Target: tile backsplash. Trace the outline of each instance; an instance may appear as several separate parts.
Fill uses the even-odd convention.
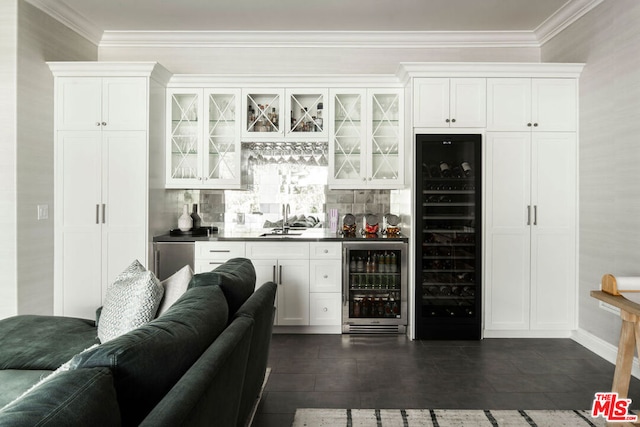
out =
[[[238,213],[234,211],[228,211],[225,202],[225,190],[167,190],[167,206],[174,211],[177,225],[177,218],[181,215],[183,205],[188,203],[190,212],[193,204],[198,204],[198,211],[204,225],[212,225],[223,229],[238,222]],[[324,214],[331,209],[337,209],[341,219],[347,212],[355,215],[360,224],[363,216],[372,213],[380,216],[391,211],[391,190],[332,190],[326,189],[324,211],[319,215],[321,222],[325,220]],[[272,221],[280,218],[280,211],[279,206],[261,205],[259,213],[245,212],[245,220],[258,228],[266,220]]]

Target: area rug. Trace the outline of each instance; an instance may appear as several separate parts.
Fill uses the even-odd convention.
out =
[[[589,410],[451,410],[409,409],[405,410],[395,409],[304,409],[296,409],[294,421],[292,427],[438,427],[568,427],[590,426],[605,427],[607,422],[602,417],[592,418]]]

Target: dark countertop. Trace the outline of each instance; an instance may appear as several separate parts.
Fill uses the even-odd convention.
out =
[[[378,234],[378,237],[367,237],[357,234],[356,237],[344,237],[325,228],[312,228],[304,230],[290,230],[289,234],[283,235],[274,235],[260,236],[261,234],[270,233],[273,229],[257,229],[238,228],[231,230],[223,230],[219,233],[214,233],[208,236],[194,236],[190,235],[178,236],[172,236],[168,233],[163,235],[155,236],[153,242],[170,242],[223,241],[310,241],[314,242],[321,241],[377,242],[384,241],[397,241],[408,242],[408,238],[404,236],[396,237],[388,237]]]

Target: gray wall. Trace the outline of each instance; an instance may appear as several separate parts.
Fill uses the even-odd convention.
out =
[[[640,3],[636,0],[606,1],[542,47],[542,62],[586,62],[580,81],[580,212],[579,327],[605,341],[617,346],[620,327],[619,317],[599,308],[597,302],[588,295],[590,291],[598,288],[602,275],[608,272],[619,276],[640,275],[640,190],[638,172],[640,161],[640,28]]]
[[[0,141],[0,224],[4,235],[0,242],[0,266],[3,276],[0,286],[0,318],[22,313],[53,314],[53,214],[53,113],[53,79],[45,61],[62,60],[97,60],[97,47],[23,0],[0,1],[0,86],[2,109],[0,121],[3,131]],[[37,221],[37,204],[49,204],[49,220]]]

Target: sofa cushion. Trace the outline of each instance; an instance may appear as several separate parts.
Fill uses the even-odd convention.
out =
[[[152,272],[148,271],[136,260],[115,278],[114,282],[108,286],[98,326],[98,337],[103,343],[145,324],[154,318],[163,295],[164,291],[159,281]]]
[[[21,315],[0,320],[0,369],[27,369],[54,370],[70,359],[76,354],[97,343],[97,333],[94,321],[90,320],[67,317],[31,315]]]
[[[137,425],[162,398],[226,327],[228,316],[228,308],[224,294],[220,288],[215,286],[190,288],[165,314],[140,327],[73,358],[71,365],[72,369],[77,369],[102,366],[111,368],[119,402],[123,425]]]
[[[240,307],[249,297],[255,289],[256,277],[255,269],[251,261],[245,258],[234,258],[229,260],[211,272],[200,273],[193,276],[189,284],[189,288],[195,287],[217,285],[223,290],[229,306],[229,321]]]
[[[60,372],[49,377],[39,385],[0,410],[0,425],[9,427],[60,426],[120,426],[120,415],[111,373],[108,368],[95,368]]]
[[[0,408],[11,402],[28,390],[44,378],[51,374],[52,370],[36,370],[28,369],[24,370],[18,369],[5,369],[0,371]]]
[[[191,279],[193,276],[193,272],[190,266],[186,265],[168,278],[162,281],[161,284],[164,290],[164,294],[157,312],[156,317],[161,315],[168,310],[169,307],[174,304],[187,289]]]

